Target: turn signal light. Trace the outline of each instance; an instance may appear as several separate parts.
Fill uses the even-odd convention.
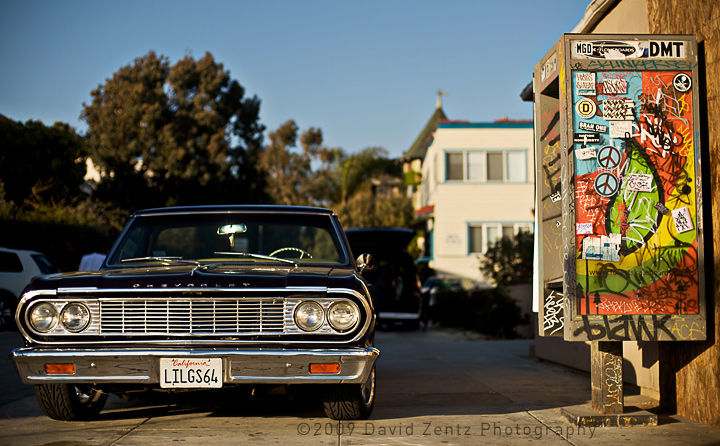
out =
[[[315,363],[310,365],[310,373],[315,374],[338,374],[340,371],[340,365],[337,363]]]
[[[74,374],[76,369],[75,364],[71,363],[64,364],[60,363],[61,364],[45,364],[45,372],[48,374]]]

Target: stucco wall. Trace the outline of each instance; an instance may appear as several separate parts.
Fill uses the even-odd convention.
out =
[[[591,32],[596,34],[603,33],[614,33],[621,32],[627,34],[649,34],[649,26],[647,18],[647,10],[645,0],[623,0],[610,10],[607,15]]]
[[[675,387],[677,401],[669,401],[676,404],[678,414],[720,428],[720,326],[720,290],[712,280],[713,269],[715,277],[720,277],[720,160],[720,3],[716,0],[646,0],[650,33],[695,34],[698,40],[701,57],[700,72],[706,91],[701,100],[701,114],[705,120],[701,128],[703,140],[701,150],[707,156],[702,160],[707,166],[705,176],[708,180],[704,192],[706,219],[706,257],[709,261],[706,286],[708,309],[708,340],[704,342],[685,342],[661,344],[660,349],[661,373],[675,373],[660,385]]]
[[[587,33],[606,33],[695,34],[699,45],[700,59],[699,68],[701,81],[700,92],[701,135],[705,182],[703,186],[705,221],[706,289],[708,340],[703,342],[662,342],[655,345],[625,345],[625,358],[633,365],[638,383],[652,392],[657,386],[661,401],[666,407],[676,409],[679,415],[720,428],[720,315],[720,290],[712,277],[720,277],[720,157],[720,3],[716,0],[622,0],[616,3],[593,28],[581,31]],[[542,339],[536,350],[553,357],[548,359],[566,363],[558,353],[569,348],[547,348],[553,343],[557,347],[561,341]],[[573,352],[584,359],[584,353]]]
[[[631,384],[639,387],[642,395],[659,400],[660,396],[659,387],[659,376],[660,363],[658,359],[658,343],[649,342],[639,343],[627,340],[623,345],[623,379],[625,383]],[[567,366],[590,373],[590,342],[567,342],[557,337],[536,337],[535,354],[538,358]]]

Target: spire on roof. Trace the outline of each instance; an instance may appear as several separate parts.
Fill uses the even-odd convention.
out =
[[[441,109],[442,107],[442,96],[445,96],[450,94],[442,91],[443,90],[438,90],[437,94],[438,94],[437,104],[436,107],[437,109]]]
[[[403,159],[408,160],[419,158],[423,159],[427,151],[428,146],[432,140],[433,135],[438,125],[438,121],[447,120],[447,117],[442,109],[442,97],[449,94],[438,90],[438,97],[436,109],[428,121],[425,126],[411,146],[403,155]]]

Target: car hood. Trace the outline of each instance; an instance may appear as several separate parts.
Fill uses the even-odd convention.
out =
[[[349,268],[281,265],[277,266],[264,266],[212,265],[205,267],[197,267],[193,265],[137,267],[88,272],[74,272],[57,274],[38,278],[33,284],[32,289],[91,288],[101,289],[192,288],[225,288],[229,287],[248,288],[277,288],[318,286],[322,287],[341,286],[330,282],[346,280],[354,275],[354,271]]]

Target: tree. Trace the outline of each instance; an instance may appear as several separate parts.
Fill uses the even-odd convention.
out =
[[[394,196],[374,195],[371,189],[367,188],[354,194],[344,203],[337,204],[334,209],[345,228],[356,227],[380,227],[384,226],[395,227],[410,227],[413,219],[413,209],[410,200],[404,196]]]
[[[290,119],[268,135],[269,143],[259,158],[260,166],[267,175],[267,192],[273,203],[293,205],[316,205],[332,207],[338,214],[345,227],[392,226],[409,227],[412,221],[413,211],[410,200],[402,196],[376,196],[371,187],[370,179],[392,176],[399,177],[401,168],[394,160],[388,159],[386,150],[378,147],[367,148],[355,154],[347,155],[339,148],[331,149],[324,146],[321,129],[311,128],[299,135],[299,129],[296,123]]]
[[[88,153],[100,171],[102,180],[98,187],[99,196],[117,203],[129,209],[148,206],[182,204],[204,204],[228,202],[258,202],[263,200],[262,174],[254,164],[261,149],[263,127],[259,122],[259,101],[258,97],[244,98],[245,91],[209,53],[197,61],[188,56],[171,66],[167,58],[151,52],[122,68],[91,93],[93,99],[91,104],[83,104],[82,118],[88,123]]]
[[[0,118],[0,177],[4,183],[6,199],[19,206],[35,192],[40,198],[50,201],[69,199],[82,195],[80,189],[86,170],[84,140],[68,124],[57,122],[50,128],[39,121],[16,122],[6,118]]]
[[[503,237],[496,241],[494,245],[488,248],[484,258],[480,261],[480,269],[486,277],[492,278],[498,286],[528,283],[532,282],[534,254],[534,234],[528,231],[521,230],[515,237]]]
[[[345,205],[349,198],[363,187],[367,187],[367,183],[371,178],[376,177],[390,175],[399,175],[401,169],[399,165],[392,160],[387,158],[388,153],[385,149],[378,147],[368,147],[358,153],[347,156],[343,156],[338,165],[336,170],[335,179],[338,185],[338,190],[340,195],[338,201],[340,205]]]
[[[322,130],[312,127],[299,135],[300,147],[298,151],[297,146],[299,129],[295,121],[289,120],[268,135],[269,143],[258,158],[260,166],[267,176],[266,192],[274,203],[289,205],[317,205],[330,206],[335,188],[331,176],[336,160],[343,155],[341,149],[329,149],[323,146]]]
[[[385,226],[408,227],[412,224],[413,210],[410,200],[402,195],[395,196],[379,195],[372,190],[371,179],[396,178],[401,177],[401,167],[395,160],[387,158],[387,151],[379,147],[369,147],[355,154],[343,157],[337,165],[334,177],[337,184],[338,195],[335,202],[335,209],[345,227],[364,227]]]

